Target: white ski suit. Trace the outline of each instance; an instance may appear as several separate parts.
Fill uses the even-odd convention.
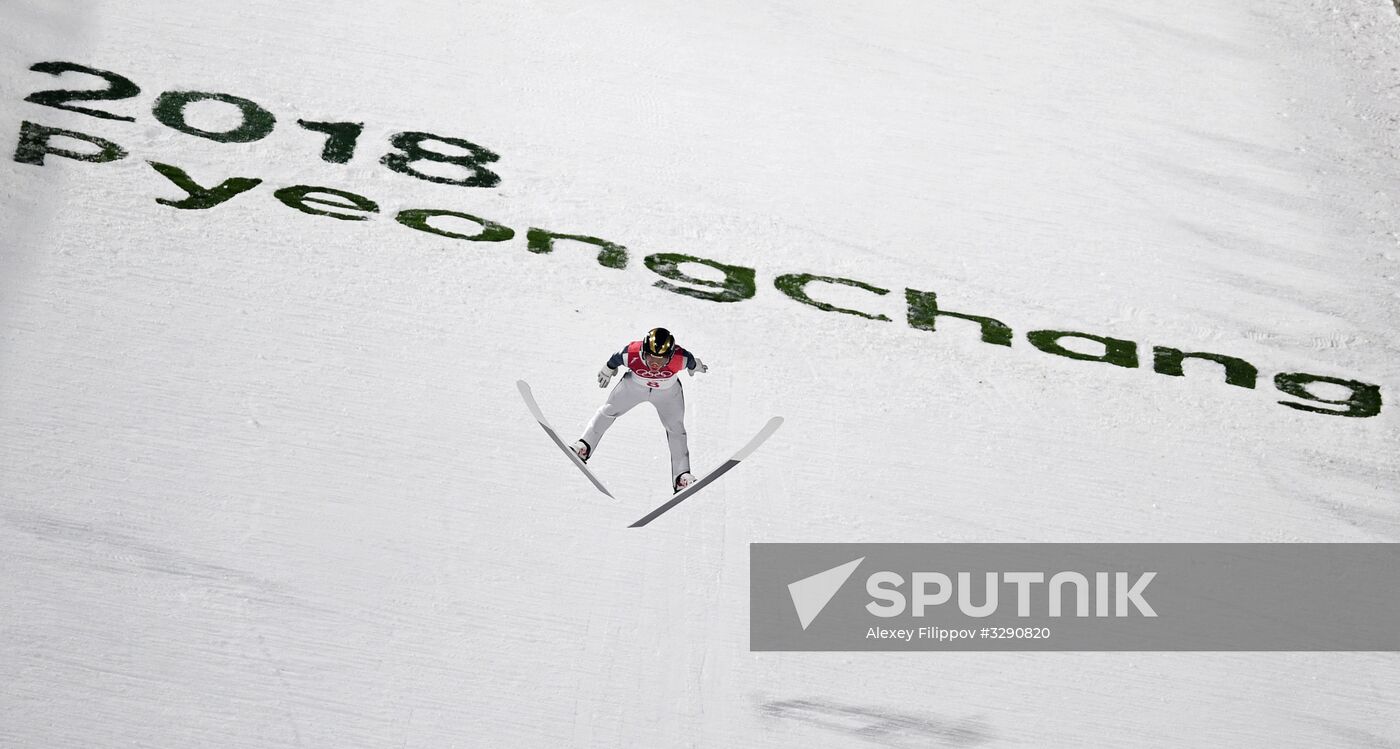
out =
[[[699,361],[689,352],[676,345],[666,364],[659,368],[652,368],[641,354],[641,342],[636,340],[614,355],[607,362],[607,369],[625,368],[623,376],[609,393],[606,401],[591,419],[581,440],[588,446],[590,459],[596,450],[603,436],[617,418],[643,402],[649,402],[655,407],[667,435],[673,478],[690,470],[687,436],[683,422],[685,406],[683,389],[677,377],[682,370],[695,371]]]

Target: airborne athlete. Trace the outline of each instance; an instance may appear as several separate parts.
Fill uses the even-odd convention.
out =
[[[643,401],[649,401],[656,409],[667,434],[673,475],[673,496],[628,527],[644,527],[711,484],[741,463],[778,430],[784,419],[774,416],[743,446],[728,459],[697,479],[690,472],[687,435],[684,426],[684,394],[677,375],[684,370],[690,375],[709,369],[692,354],[676,345],[672,334],[663,328],[654,328],[641,341],[634,341],[610,357],[597,376],[599,387],[606,388],[621,367],[626,367],[623,377],[610,392],[605,403],[591,419],[583,436],[568,446],[545,418],[527,382],[518,379],[517,387],[530,413],[553,442],[602,494],[617,500],[585,464],[615,420]]]
[[[607,400],[590,421],[582,437],[570,446],[585,463],[598,446],[603,436],[617,418],[642,402],[650,402],[656,409],[667,434],[671,460],[674,492],[679,492],[695,480],[690,471],[687,435],[683,424],[685,404],[682,386],[676,377],[683,368],[691,377],[697,372],[704,373],[709,368],[691,353],[676,345],[673,335],[665,328],[656,328],[649,331],[642,340],[633,342],[612,355],[598,374],[599,388],[605,388],[621,366],[627,368],[621,379],[608,395]]]

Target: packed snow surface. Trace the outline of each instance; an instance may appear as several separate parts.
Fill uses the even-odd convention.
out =
[[[1395,190],[1400,181],[1400,17],[1382,0],[998,3],[906,2],[340,3],[11,0],[0,9],[0,129],[16,149],[0,171],[0,745],[17,747],[1102,746],[1390,746],[1400,743],[1400,662],[1393,653],[754,653],[747,642],[750,542],[1400,542],[1400,295]],[[657,418],[646,408],[622,417],[589,463],[621,500],[609,503],[546,441],[514,390],[522,378],[569,441],[603,400],[594,375],[611,352],[660,324],[711,367],[685,383],[692,457],[701,472],[718,464],[775,414],[786,425],[742,466],[643,530],[625,527],[669,496],[668,455]],[[404,131],[460,138],[499,157],[471,168],[416,160],[405,167],[444,180],[494,173],[494,186],[438,183],[381,164]],[[1341,409],[1280,391],[1278,374],[1303,373],[1378,387],[1380,413],[1351,419],[1279,404]],[[1038,351],[1031,330],[1073,331],[1132,343],[1136,368]],[[139,94],[67,103],[131,119],[110,119],[25,100],[44,89],[108,90],[95,74],[30,69],[61,61],[120,76]],[[1258,369],[1254,388],[1227,384],[1218,365],[1192,360],[1181,378],[1153,371],[1153,346],[1234,356]],[[1010,347],[980,340],[978,323],[942,315],[933,331],[909,323],[908,290],[935,293],[941,310],[995,318],[1014,332]],[[106,161],[24,156],[40,128],[57,128],[48,145],[100,159],[103,140],[126,154]],[[529,229],[603,239],[626,252],[600,264],[599,245],[564,239],[532,252]],[[344,164],[322,154],[333,136],[313,123],[362,124]],[[752,269],[728,303],[677,292],[721,293],[652,268],[714,283]],[[812,305],[793,300],[775,281],[796,273],[862,283],[808,282]],[[203,207],[182,201],[233,178],[231,198]],[[1308,385],[1318,398],[1344,401],[1350,390],[1327,382]],[[1104,347],[1082,337],[1064,345],[1095,356]]]

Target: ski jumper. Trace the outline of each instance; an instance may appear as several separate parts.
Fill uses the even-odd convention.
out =
[[[685,405],[682,385],[677,377],[682,370],[693,370],[696,366],[695,356],[676,345],[665,364],[658,368],[649,366],[642,355],[642,341],[635,341],[611,356],[606,365],[610,369],[625,368],[622,377],[609,393],[606,401],[591,419],[581,439],[588,445],[590,458],[595,452],[603,436],[617,418],[644,401],[654,406],[667,435],[673,477],[689,471],[688,439],[683,422]]]

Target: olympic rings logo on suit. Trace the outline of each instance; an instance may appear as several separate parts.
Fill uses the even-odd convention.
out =
[[[686,365],[679,349],[675,350],[667,357],[663,366],[655,368],[642,354],[641,341],[630,343],[624,350],[624,360],[627,369],[640,383],[651,389],[659,389],[670,384],[669,380],[675,377]]]
[[[649,388],[660,388],[661,384],[660,380],[668,379],[674,376],[673,372],[653,370],[631,370],[635,377]]]

